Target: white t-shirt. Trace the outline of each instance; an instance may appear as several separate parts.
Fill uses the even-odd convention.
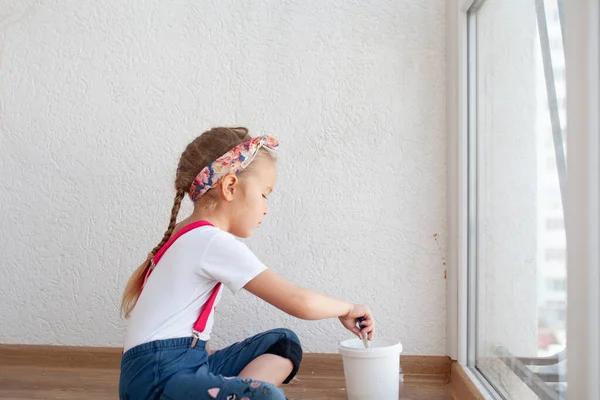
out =
[[[173,237],[171,245],[164,253],[151,273],[131,314],[125,337],[124,352],[145,342],[191,336],[193,327],[203,306],[207,302],[218,281],[235,294],[260,273],[267,268],[251,251],[248,247],[232,235],[213,226],[204,226],[195,228],[180,235]],[[205,330],[199,336],[200,340],[209,340],[214,322],[214,311],[209,317]],[[215,305],[220,301],[222,289],[216,299]]]

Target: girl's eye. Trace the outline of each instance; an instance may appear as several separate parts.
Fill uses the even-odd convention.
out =
[[[263,194],[262,193],[262,197],[265,199],[267,199],[267,196]]]

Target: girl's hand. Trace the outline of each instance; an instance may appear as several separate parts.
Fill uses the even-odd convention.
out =
[[[348,314],[339,318],[344,327],[362,339],[362,335],[364,334],[368,335],[368,339],[372,340],[374,333],[374,321],[371,312],[363,305],[354,304]],[[357,328],[357,320],[361,317],[365,319],[360,323],[362,329]]]

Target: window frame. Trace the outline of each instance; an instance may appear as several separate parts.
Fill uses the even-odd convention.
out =
[[[569,251],[567,255],[567,282],[569,352],[567,381],[569,398],[600,398],[600,337],[600,251],[597,245],[600,241],[600,164],[598,158],[600,151],[599,127],[600,57],[600,7],[597,0],[582,0],[575,2],[567,0],[564,5],[565,59],[568,91],[567,108],[569,127],[567,152],[569,161],[566,190],[567,204],[565,221]],[[473,332],[469,333],[469,319],[474,312],[470,307],[468,279],[469,242],[468,231],[469,216],[468,209],[469,194],[468,179],[469,76],[468,37],[468,10],[481,4],[482,0],[447,0],[446,16],[447,132],[447,264],[447,354],[465,368],[467,375],[487,399],[499,399],[499,395],[474,368],[474,359],[468,360],[469,346],[474,346]]]
[[[577,2],[565,1],[565,54],[567,69],[567,115],[569,123],[567,145],[569,164],[567,184],[567,241],[569,250],[567,256],[567,296],[568,310],[567,335],[569,339],[568,380],[568,397],[575,399],[600,399],[600,344],[600,248],[600,163],[599,159],[600,149],[600,100],[600,6],[598,0],[581,0]]]

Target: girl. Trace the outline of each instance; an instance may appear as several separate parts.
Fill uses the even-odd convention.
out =
[[[246,128],[215,128],[198,137],[187,146],[180,159],[175,180],[176,193],[169,226],[162,239],[128,281],[122,298],[121,312],[129,320],[121,364],[120,399],[200,399],[213,400],[285,399],[284,393],[278,386],[291,380],[298,371],[303,354],[297,335],[286,329],[276,329],[262,333],[209,355],[207,345],[213,324],[213,311],[220,298],[223,285],[235,294],[243,288],[292,316],[308,320],[338,317],[343,326],[361,338],[365,334],[370,340],[374,332],[374,323],[371,313],[363,306],[337,300],[320,293],[295,286],[268,269],[237,237],[246,238],[252,235],[268,212],[267,199],[273,190],[276,179],[275,158],[272,152],[279,144],[269,136],[251,138]],[[186,193],[194,203],[194,210],[190,216],[176,224],[179,208]],[[358,318],[362,321],[359,329],[356,325]]]

